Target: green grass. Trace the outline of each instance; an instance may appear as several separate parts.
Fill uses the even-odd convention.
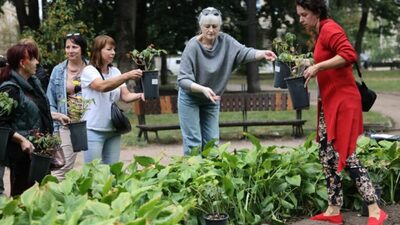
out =
[[[261,126],[259,127],[249,127],[248,133],[249,132],[260,138],[270,138],[275,137],[290,136],[292,131],[292,126]],[[295,111],[281,111],[277,112],[271,111],[265,111],[263,112],[248,112],[248,118],[255,120],[276,120],[295,119]],[[132,132],[131,132],[122,136],[122,146],[124,147],[136,145],[137,146],[141,146],[146,145],[146,142],[142,140],[141,141],[137,140],[137,135],[139,131],[135,126],[137,123],[137,117],[131,112],[127,113],[132,125]],[[312,106],[309,110],[302,110],[302,118],[307,120],[304,127],[305,136],[316,130],[316,107]],[[146,122],[150,124],[160,124],[179,123],[178,114],[164,114],[162,115],[150,115],[146,116]],[[179,130],[172,130],[168,131],[159,131],[158,134],[160,139],[160,143],[166,144],[177,143],[181,143],[181,134]],[[364,113],[364,120],[366,124],[376,124],[376,121],[380,121],[379,124],[385,126],[390,125],[390,119],[376,112]],[[239,140],[242,136],[242,127],[235,127],[231,128],[220,128],[221,139],[225,140],[234,139]],[[239,112],[225,112],[220,114],[220,121],[233,121],[242,119],[242,114]],[[153,132],[148,133],[151,142],[156,142],[156,137]]]

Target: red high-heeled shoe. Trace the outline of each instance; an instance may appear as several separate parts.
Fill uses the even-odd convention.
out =
[[[326,216],[322,213],[317,215],[316,215],[310,218],[310,220],[323,221],[335,224],[343,224],[343,218],[342,214],[335,215],[331,216]]]
[[[385,220],[389,217],[388,216],[387,213],[382,210],[380,210],[380,212],[379,219],[378,219],[374,217],[370,217],[369,216],[368,221],[367,225],[383,225]]]

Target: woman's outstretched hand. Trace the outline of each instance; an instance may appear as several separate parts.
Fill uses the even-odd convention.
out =
[[[136,80],[140,79],[142,76],[142,70],[138,69],[133,69],[135,70],[132,70],[128,72],[127,72],[129,79]]]
[[[277,57],[274,52],[273,52],[269,50],[265,50],[264,54],[264,58],[269,61],[275,61]]]

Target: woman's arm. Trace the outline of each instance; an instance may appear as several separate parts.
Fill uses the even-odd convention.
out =
[[[51,112],[51,117],[52,115],[53,120],[57,120],[58,121],[63,125],[65,125],[71,122],[70,118],[67,116],[61,113],[55,112]]]
[[[257,60],[266,59],[268,61],[274,61],[277,57],[274,52],[273,52],[269,50],[257,50],[256,53],[256,58]]]
[[[101,92],[107,92],[113,90],[118,87],[122,84],[131,79],[135,80],[139,79],[142,75],[142,71],[140,69],[136,69],[111,78],[106,80],[104,80],[100,77],[94,80],[90,83],[90,87],[95,90]]]
[[[11,140],[16,143],[19,144],[23,152],[29,153],[33,152],[34,148],[34,146],[28,139],[16,132],[15,132]]]
[[[322,71],[324,70],[338,68],[343,66],[347,64],[346,60],[341,56],[339,55],[337,55],[327,60],[320,62],[309,67],[305,70],[303,75],[306,79],[305,85],[307,85],[311,78],[315,77],[317,75],[318,71]]]
[[[139,100],[145,101],[144,97],[144,93],[131,93],[126,86],[122,86],[124,87],[121,87],[121,100],[126,103],[127,103]]]

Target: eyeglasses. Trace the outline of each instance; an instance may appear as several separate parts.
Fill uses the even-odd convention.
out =
[[[210,14],[214,14],[212,15],[217,16],[221,15],[221,12],[219,10],[215,9],[211,9],[205,8],[207,9],[203,9],[201,13],[206,16]]]
[[[80,36],[80,33],[70,33],[66,35],[66,37],[79,36]]]

